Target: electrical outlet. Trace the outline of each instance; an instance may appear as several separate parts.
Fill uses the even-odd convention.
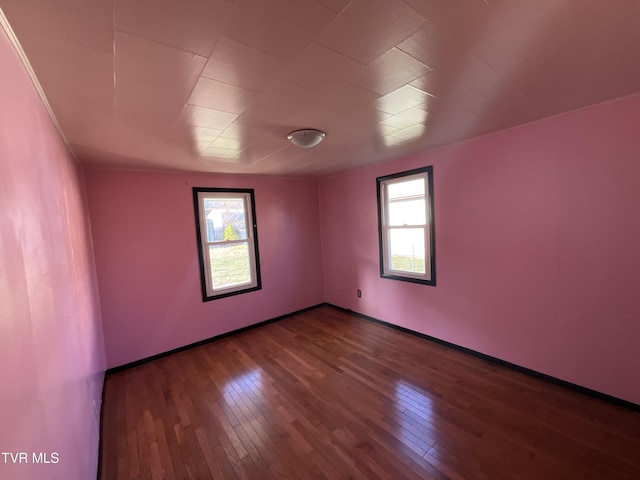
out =
[[[357,297],[360,298],[361,298],[362,294],[361,290],[358,289],[357,292]]]

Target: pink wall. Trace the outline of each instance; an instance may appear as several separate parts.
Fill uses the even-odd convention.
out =
[[[325,296],[326,301],[544,373],[640,404],[640,363],[638,359],[640,329],[640,97],[632,96],[409,158],[323,180],[319,184]],[[435,193],[437,287],[432,287],[379,278],[375,177],[427,165],[434,165]],[[361,299],[355,298],[358,287],[364,292]]]
[[[195,174],[124,172],[89,169],[86,173],[90,213],[94,237],[108,367],[118,366],[323,302],[317,187],[316,181],[265,177]],[[193,186],[211,187],[254,188],[261,268],[262,290],[202,303],[192,192]]]
[[[98,418],[105,361],[91,243],[85,206],[82,176],[71,160],[17,55],[2,29],[0,29],[0,386],[0,453],[0,478],[6,479],[95,479],[97,467],[99,425]],[[32,454],[45,453],[50,461],[54,452],[58,454],[58,464],[33,464]],[[13,464],[9,452],[18,456],[19,452],[25,452],[29,463]]]

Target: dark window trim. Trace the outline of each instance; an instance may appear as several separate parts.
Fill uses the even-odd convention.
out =
[[[435,226],[434,203],[433,176],[433,166],[428,166],[392,174],[376,178],[376,189],[378,213],[378,228],[379,250],[380,276],[384,278],[397,280],[433,286],[436,286],[435,249]],[[427,173],[427,182],[428,190],[427,194],[428,202],[427,208],[429,219],[430,273],[430,279],[426,280],[385,273],[384,266],[385,253],[383,247],[382,208],[381,187],[381,183],[390,180],[420,174]]]
[[[236,295],[258,290],[262,289],[261,282],[261,278],[259,254],[257,224],[255,202],[255,189],[226,188],[192,187],[193,195],[196,228],[198,255],[202,294],[202,301],[205,302]],[[203,255],[202,235],[200,221],[200,206],[198,196],[200,192],[211,193],[238,193],[249,194],[252,213],[252,226],[254,249],[256,285],[243,289],[210,296],[207,294],[205,262]]]

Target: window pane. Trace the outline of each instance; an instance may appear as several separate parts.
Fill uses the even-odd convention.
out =
[[[391,182],[387,184],[387,205],[388,225],[392,226],[407,225],[426,225],[425,179],[422,177],[400,182]]]
[[[402,182],[388,183],[388,198],[391,200],[402,198],[408,198],[416,196],[424,196],[425,192],[425,185],[424,178],[419,178]]]
[[[391,269],[408,272],[425,274],[425,229],[421,228],[410,228],[396,229],[390,228],[388,234],[390,265]]]
[[[407,200],[394,200],[390,201],[388,206],[389,224],[391,226],[410,225],[422,225],[426,224],[426,208],[424,196],[418,198],[414,198]]]
[[[244,205],[244,200],[241,198],[206,198],[204,201],[205,216],[207,225],[206,233],[208,242],[247,239]]]
[[[236,244],[209,245],[209,254],[211,265],[213,289],[217,289],[250,283],[251,282],[250,263],[249,246],[247,242]]]

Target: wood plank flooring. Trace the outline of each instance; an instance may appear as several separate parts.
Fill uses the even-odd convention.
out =
[[[107,376],[106,380],[100,479],[475,479],[491,480],[512,479],[640,479],[640,413],[611,405],[402,332],[400,332],[326,306]]]

